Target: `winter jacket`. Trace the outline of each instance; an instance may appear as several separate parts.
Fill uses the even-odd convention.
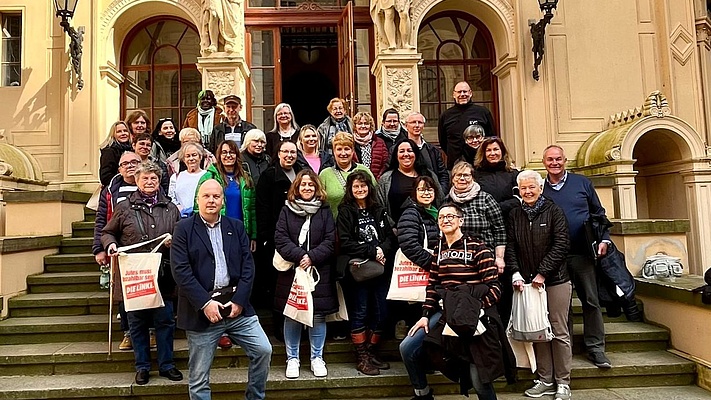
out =
[[[424,142],[420,152],[426,152],[424,158],[429,170],[433,172],[436,177],[436,179],[439,183],[443,193],[448,193],[450,188],[450,176],[443,159],[441,150],[430,143]]]
[[[531,222],[521,206],[511,210],[507,226],[507,242],[505,256],[506,268],[511,274],[519,272],[526,283],[530,283],[538,273],[545,276],[545,286],[553,286],[570,281],[570,279],[566,265],[566,260],[569,248],[569,238],[567,222],[564,213],[555,203],[546,199],[538,213]],[[512,282],[502,282],[509,286]]]
[[[382,175],[378,182],[377,188],[378,202],[385,207],[388,212],[388,216],[391,226],[397,226],[397,222],[390,216],[394,215],[393,210],[397,207],[402,207],[402,203],[398,205],[394,204],[389,204],[389,193],[392,183],[392,176],[393,170],[389,170]],[[435,200],[434,206],[438,208],[442,205],[445,193],[441,189],[436,175],[431,171],[429,171],[429,175],[434,181],[437,186],[439,194]]]
[[[314,171],[317,175],[323,170],[328,167],[335,165],[335,161],[333,155],[320,149],[319,153],[320,163],[320,167],[318,171]],[[311,166],[306,159],[302,151],[298,151],[297,155],[297,159],[296,163],[300,164],[302,170],[307,169],[312,170]]]
[[[125,182],[122,175],[117,174],[110,181],[100,192],[98,207],[96,213],[94,231],[94,238],[92,248],[92,254],[96,255],[104,250],[101,241],[102,230],[113,215],[115,207],[121,202],[127,200],[129,195],[138,190],[136,185]]]
[[[338,131],[336,128],[335,122],[330,115],[317,127],[317,132],[319,135],[320,144],[319,148],[322,150],[332,154],[333,150],[332,145],[332,140],[335,135]],[[347,128],[345,131],[352,134],[353,132],[353,123],[351,118],[346,115],[345,117]]]
[[[215,126],[209,139],[208,143],[204,144],[207,150],[214,154],[217,152],[217,148],[218,144],[225,140],[225,136],[226,132],[227,122],[223,122],[216,125]],[[241,134],[239,143],[242,143],[245,135],[248,131],[252,129],[256,129],[256,126],[248,121],[240,120],[235,127],[235,132]]]
[[[279,133],[278,129],[270,131],[265,134],[266,138],[266,144],[264,152],[274,160],[278,160],[278,148],[281,142],[287,140],[292,142],[296,144],[298,140],[298,126],[293,134],[287,139],[283,138]]]
[[[275,229],[278,218],[287,198],[287,193],[292,183],[286,175],[278,160],[274,160],[276,161],[262,173],[256,188],[257,237],[259,242],[274,243]],[[294,164],[293,168],[295,175],[302,169],[298,164]]]
[[[439,118],[438,131],[439,144],[442,149],[447,155],[447,169],[451,170],[455,162],[459,159],[462,154],[462,148],[466,145],[462,134],[468,126],[477,123],[483,127],[487,137],[496,136],[496,132],[494,128],[494,120],[490,111],[486,108],[471,102],[464,104],[456,104],[443,112]]]
[[[198,129],[198,119],[200,116],[197,108],[194,108],[188,112],[181,128],[185,128],[189,127],[193,128]],[[213,122],[213,128],[218,125],[222,121],[223,117],[223,109],[219,106],[215,106],[215,110]]]
[[[331,273],[335,260],[335,223],[328,204],[324,204],[311,218],[307,242],[302,247],[298,247],[298,239],[301,228],[307,218],[298,215],[285,206],[280,213],[275,232],[275,248],[286,261],[294,262],[294,267],[284,272],[278,272],[275,292],[274,307],[277,312],[283,311],[287,301],[295,275],[295,271],[304,255],[308,255],[320,276],[320,280],[312,293],[315,315],[326,315],[336,312],[339,306],[335,290],[335,282],[331,277]]]
[[[390,154],[384,140],[376,136],[373,136],[371,154],[371,163],[369,168],[377,181],[387,168],[390,156]],[[355,148],[356,162],[362,163],[362,152],[361,146],[356,143]]]
[[[397,229],[397,235],[400,248],[405,256],[416,265],[428,271],[434,258],[430,252],[434,249],[438,242],[439,234],[439,228],[436,219],[430,214],[420,205],[410,199],[410,200],[403,205],[404,210],[398,222]],[[424,249],[423,244],[426,237],[429,251]]]
[[[359,235],[359,229],[358,220],[359,210],[355,207],[349,204],[341,204],[339,207],[338,216],[336,221],[340,248],[338,254],[340,255],[339,262],[353,258],[366,258],[372,260],[376,260],[377,252],[376,246],[361,241]],[[395,253],[397,250],[397,239],[394,234],[388,218],[386,210],[380,205],[375,205],[370,210],[375,222],[379,241],[379,246],[382,250],[386,259],[386,274],[388,269],[392,269]]]
[[[609,242],[606,254],[598,259],[602,273],[598,284],[598,289],[601,305],[608,307],[608,303],[611,306],[621,306],[621,297],[616,294],[615,286],[621,289],[626,299],[633,300],[636,286],[634,279],[626,265],[624,254],[617,249],[613,242]]]
[[[257,235],[256,216],[256,194],[255,185],[248,186],[246,179],[240,177],[240,193],[242,204],[242,213],[243,223],[248,236],[251,240],[256,240]],[[216,179],[223,188],[227,185],[222,179],[215,164],[209,166],[206,172],[199,180],[196,190],[193,211],[196,215],[199,211],[198,204],[198,194],[200,186],[206,181],[210,179]],[[221,214],[225,216],[226,206],[226,202],[223,202]]]
[[[265,152],[263,152],[261,157],[255,157],[245,150],[241,152],[242,165],[245,172],[251,176],[252,180],[256,186],[262,173],[268,168],[271,161],[271,157]]]
[[[136,191],[129,196],[128,200],[122,202],[117,205],[113,216],[104,228],[102,232],[101,242],[104,249],[108,248],[110,244],[116,243],[118,247],[129,245],[155,238],[165,233],[172,233],[180,218],[180,213],[176,206],[162,193],[158,192],[157,202],[150,208],[141,197],[140,192]],[[160,250],[163,256],[158,279],[158,283],[161,294],[164,298],[174,297],[175,291],[175,285],[170,268],[170,250],[164,246]],[[157,243],[152,243],[133,250],[132,252],[150,252]]]
[[[518,195],[518,189],[517,178],[519,171],[515,169],[508,171],[505,168],[505,162],[502,161],[493,165],[481,166],[474,170],[474,179],[480,185],[481,190],[492,195],[499,205],[501,209],[504,221],[508,221],[508,215],[511,209],[515,208],[521,204],[520,200],[513,195]]]
[[[129,143],[125,143],[115,142],[111,145],[105,147],[100,150],[100,166],[99,175],[102,186],[108,185],[111,180],[118,172],[120,158],[123,153],[127,151],[134,151]]]

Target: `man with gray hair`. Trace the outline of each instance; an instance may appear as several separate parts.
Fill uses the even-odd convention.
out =
[[[445,197],[449,191],[450,185],[450,177],[443,160],[442,153],[440,149],[425,141],[422,135],[426,120],[422,114],[416,111],[412,111],[405,119],[405,126],[408,133],[408,138],[412,140],[417,144],[424,161],[427,166],[437,177]]]

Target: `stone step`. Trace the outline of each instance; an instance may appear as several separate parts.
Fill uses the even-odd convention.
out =
[[[56,272],[81,272],[98,271],[99,268],[89,248],[89,251],[76,254],[58,254],[45,256],[44,260],[45,268],[45,272],[53,273]]]
[[[97,266],[93,272],[68,272],[46,273],[35,275],[31,275],[27,277],[28,292],[33,294],[40,293],[69,292],[85,292],[96,291],[99,287],[99,282],[100,272]]]
[[[93,221],[78,221],[72,223],[72,237],[93,237],[94,223]]]
[[[171,382],[153,372],[150,383],[144,386],[134,385],[134,372],[113,373],[103,372],[95,374],[60,374],[48,376],[27,376],[20,379],[16,376],[0,376],[0,399],[29,399],[108,398],[131,397],[143,399],[187,399],[187,378],[180,382]],[[384,371],[378,376],[366,376],[357,372],[352,363],[336,363],[328,361],[329,376],[325,378],[315,378],[306,365],[302,365],[300,378],[291,380],[284,377],[284,364],[274,357],[267,384],[267,398],[309,399],[380,398],[410,396],[412,391],[403,363],[393,363],[390,370]],[[614,368],[601,371],[579,356],[574,356],[571,386],[573,390],[613,387],[617,388],[650,386],[650,381],[656,386],[676,386],[693,384],[695,374],[695,364],[665,351],[631,353],[609,353]],[[233,398],[243,393],[247,380],[246,364],[228,368],[213,368],[211,372],[211,385],[214,398]],[[518,395],[531,385],[532,374],[528,371],[519,370],[519,383],[506,386],[504,381],[496,381],[498,392],[514,392]],[[429,376],[429,382],[438,395],[458,393],[458,385],[453,384],[440,374]],[[188,371],[183,369],[186,376]]]
[[[60,250],[62,254],[90,254],[92,249],[93,237],[79,237],[77,238],[66,238],[62,239],[61,246]]]
[[[84,222],[94,222],[96,215],[96,211],[86,208],[84,208]]]
[[[109,295],[108,290],[101,292],[68,292],[42,293],[22,295],[11,298],[9,302],[10,317],[35,317],[58,316],[80,315],[95,314],[106,315],[108,311]]]

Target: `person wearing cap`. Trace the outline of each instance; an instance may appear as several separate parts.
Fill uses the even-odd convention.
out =
[[[242,109],[241,98],[233,94],[224,97],[225,113],[225,117],[222,123],[216,125],[213,130],[211,138],[206,144],[207,150],[214,154],[216,151],[216,145],[225,140],[234,140],[240,148],[246,133],[252,129],[256,129],[255,125],[247,121],[242,120],[239,113]]]
[[[196,128],[200,133],[202,143],[207,144],[210,140],[214,127],[223,121],[221,121],[223,112],[222,108],[217,105],[217,101],[213,91],[209,90],[203,90],[198,93],[198,103],[196,108],[188,112],[181,128]]]

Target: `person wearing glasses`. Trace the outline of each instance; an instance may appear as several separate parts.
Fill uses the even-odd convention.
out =
[[[132,143],[133,151],[141,158],[141,162],[144,163],[150,162],[155,164],[160,167],[162,171],[160,185],[163,195],[168,195],[169,185],[169,176],[167,164],[155,159],[151,156],[152,147],[153,143],[153,139],[150,133],[145,132],[132,135]]]
[[[355,154],[360,163],[371,170],[376,179],[379,179],[381,175],[385,172],[390,155],[384,140],[374,134],[376,126],[373,118],[368,112],[360,112],[355,115],[353,119],[355,126],[354,136],[355,146]]]
[[[334,160],[332,155],[328,152],[320,148],[320,142],[317,128],[310,124],[300,127],[297,144],[298,154],[297,163],[304,169],[308,169],[313,171],[317,174],[326,168],[334,165]]]
[[[132,151],[131,142],[131,135],[127,123],[122,121],[118,121],[112,124],[108,135],[104,142],[100,145],[100,167],[99,174],[101,185],[106,186],[119,171],[119,160],[124,152],[128,151]]]
[[[243,168],[251,177],[256,186],[258,183],[261,175],[268,167],[272,160],[265,150],[266,144],[266,137],[263,131],[256,129],[252,129],[245,134],[242,145],[240,148]]]
[[[299,126],[296,122],[291,106],[286,103],[280,103],[275,107],[274,114],[274,126],[272,130],[266,133],[266,153],[273,159],[277,159],[281,141],[287,141],[297,143]]]
[[[338,132],[332,140],[333,152],[335,160],[335,165],[322,170],[319,177],[322,182],[327,195],[327,200],[336,219],[338,212],[338,207],[346,193],[346,180],[351,173],[358,170],[366,172],[375,185],[376,180],[371,171],[365,166],[354,161],[354,144],[353,135],[345,132]]]
[[[407,138],[407,132],[400,122],[400,117],[398,111],[392,108],[384,110],[382,117],[381,128],[376,131],[374,134],[384,140],[388,150],[388,154],[392,154],[392,149],[395,144],[401,140]]]
[[[447,203],[440,208],[437,219],[442,236],[435,247],[427,289],[426,300],[422,307],[422,316],[410,330],[400,346],[400,352],[415,392],[414,400],[429,400],[434,398],[433,391],[428,385],[426,371],[433,366],[437,369],[453,371],[459,374],[460,387],[464,391],[474,388],[479,400],[497,399],[493,384],[495,379],[511,371],[506,371],[501,340],[506,340],[495,305],[501,296],[501,285],[497,278],[498,270],[491,251],[484,242],[463,232],[462,227],[465,211],[456,203]],[[479,321],[486,329],[478,339],[462,343],[453,338],[446,341],[442,340],[445,322],[456,315],[454,310],[474,313],[480,316]],[[449,309],[448,305],[453,292],[462,288],[460,284],[469,287],[472,307],[479,305],[479,309],[463,310],[459,307]],[[449,355],[447,359],[427,359],[423,346],[425,340],[440,347],[443,352]],[[444,311],[439,305],[443,299]]]
[[[408,139],[412,140],[419,148],[422,158],[428,169],[436,175],[443,193],[449,192],[450,178],[449,173],[445,165],[442,157],[442,153],[440,149],[425,141],[422,135],[426,121],[425,117],[421,113],[414,111],[407,116],[405,120],[405,124],[408,134]]]
[[[163,163],[167,163],[167,159],[181,148],[181,142],[177,136],[175,126],[173,120],[170,118],[160,118],[152,134],[153,142],[151,153],[152,158]]]
[[[462,149],[462,155],[460,158],[461,161],[465,161],[473,165],[474,165],[477,152],[482,143],[485,138],[484,128],[477,123],[468,126],[463,132],[462,135],[465,145]]]
[[[335,136],[339,132],[353,133],[353,122],[348,115],[348,111],[346,108],[346,101],[340,98],[332,98],[326,108],[330,115],[318,126],[318,131],[320,138],[320,148],[332,153],[333,149],[332,142]]]
[[[301,166],[296,163],[297,157],[297,148],[295,143],[291,141],[281,141],[276,152],[278,158],[261,174],[256,190],[257,239],[260,245],[254,284],[254,291],[259,293],[265,303],[261,304],[255,299],[255,305],[269,307],[273,304],[274,294],[274,286],[277,276],[277,270],[273,267],[272,262],[275,249],[275,234],[278,218],[287,198],[288,191],[297,175],[301,170]],[[282,313],[273,312],[272,334],[279,340],[283,342],[283,317]]]

